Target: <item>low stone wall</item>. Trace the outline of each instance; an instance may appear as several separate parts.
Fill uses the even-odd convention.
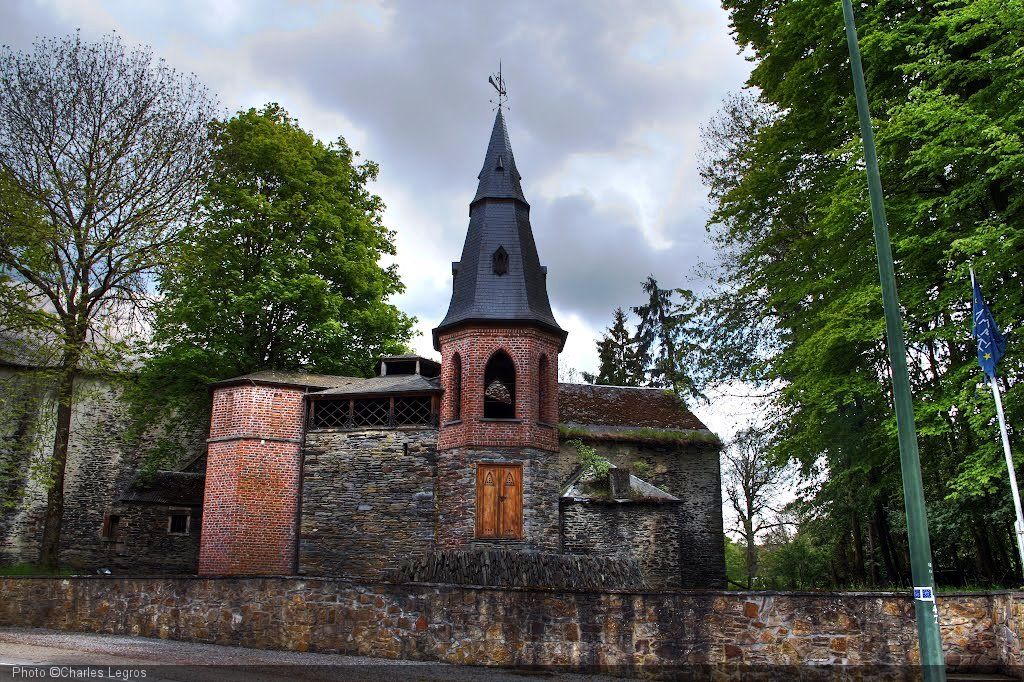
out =
[[[753,665],[844,664],[902,666],[918,663],[912,601],[906,596],[887,593],[597,592],[483,588],[446,585],[359,584],[339,579],[266,578],[77,577],[73,578],[0,578],[0,624],[136,635],[254,647],[342,653],[486,665],[555,665],[607,667],[619,671],[658,673],[657,666],[742,664]],[[947,661],[952,665],[1000,667],[1021,661],[1022,593],[990,593],[943,597],[939,605]]]

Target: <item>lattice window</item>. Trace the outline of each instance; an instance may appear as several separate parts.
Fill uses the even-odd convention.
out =
[[[413,425],[429,425],[433,423],[433,418],[430,397],[412,397],[404,398],[396,397],[394,403],[394,422],[396,426]]]
[[[350,424],[350,399],[342,400],[320,400],[316,401],[313,407],[313,428],[333,428],[348,427]]]
[[[390,398],[375,398],[373,399],[358,399],[354,400],[354,405],[353,426],[390,426]]]

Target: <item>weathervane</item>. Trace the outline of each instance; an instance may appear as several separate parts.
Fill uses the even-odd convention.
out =
[[[497,100],[489,100],[492,104],[496,104],[498,109],[504,108],[508,108],[507,101],[508,98],[505,83],[502,76],[501,63],[499,60],[499,72],[495,75],[491,75],[488,80],[498,94]]]

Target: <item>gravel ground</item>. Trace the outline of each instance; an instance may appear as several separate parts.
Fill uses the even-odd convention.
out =
[[[622,679],[603,676],[563,673],[541,670],[515,670],[446,665],[355,656],[263,650],[138,637],[24,628],[0,628],[0,680],[33,679],[99,679],[144,680],[148,682],[207,680],[281,682],[290,680],[417,681],[472,682],[496,680],[521,682],[531,679],[549,679],[567,682]],[[69,666],[88,666],[93,672],[85,675],[67,671]]]

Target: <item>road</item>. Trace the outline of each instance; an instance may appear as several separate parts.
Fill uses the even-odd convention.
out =
[[[135,680],[150,682],[203,682],[210,680],[233,682],[283,682],[300,680],[312,682],[341,680],[358,682],[405,681],[481,682],[485,681],[522,682],[532,679],[548,679],[560,682],[611,681],[619,678],[538,670],[512,670],[424,663],[354,656],[263,650],[138,637],[24,628],[0,628],[0,680],[54,679]]]

